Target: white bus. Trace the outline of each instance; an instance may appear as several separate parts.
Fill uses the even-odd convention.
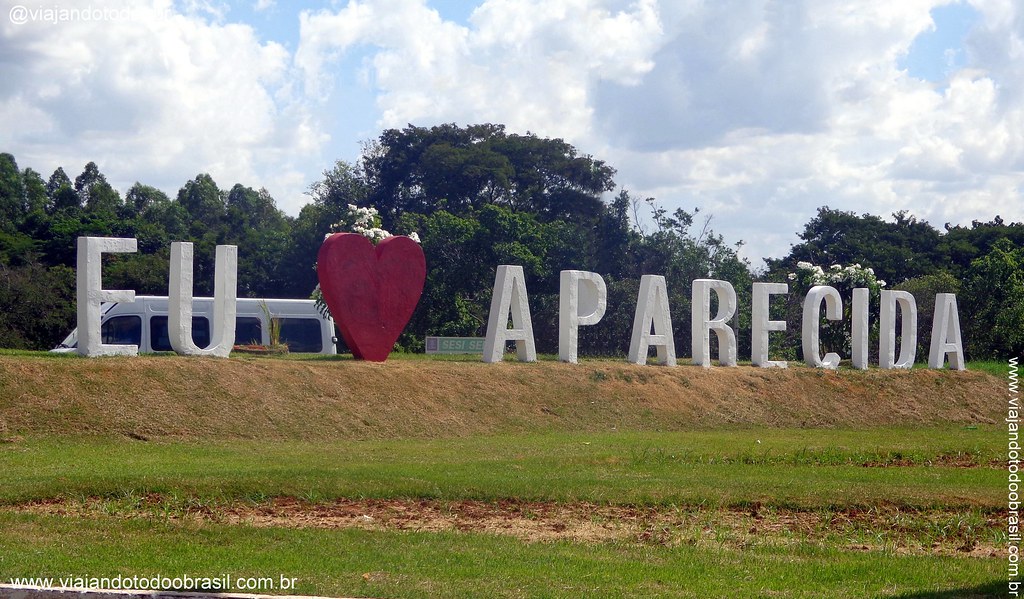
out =
[[[313,300],[293,299],[260,299],[238,298],[237,303],[235,345],[269,345],[268,324],[261,304],[265,304],[272,318],[280,320],[280,342],[288,345],[290,353],[306,353],[337,354],[334,321],[320,314]],[[101,307],[101,336],[103,344],[138,345],[140,354],[172,350],[168,333],[168,298],[164,296],[137,296],[134,302],[103,303]],[[192,333],[195,344],[201,348],[209,346],[213,304],[213,298],[196,297],[193,301]],[[51,352],[69,352],[77,349],[77,328]]]

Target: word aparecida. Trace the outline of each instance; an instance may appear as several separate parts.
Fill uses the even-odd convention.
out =
[[[192,243],[171,243],[168,320],[171,347],[180,354],[227,357],[234,344],[237,289],[237,246],[216,246],[214,310],[210,346],[199,349],[192,340],[193,256]],[[138,346],[101,343],[101,302],[133,302],[134,290],[102,290],[102,254],[137,252],[137,240],[132,238],[79,237],[78,241],[77,278],[78,353],[89,356],[137,354]],[[486,362],[501,362],[507,341],[514,341],[520,361],[536,361],[536,350],[523,267],[503,264],[497,268],[482,359]],[[728,281],[699,279],[692,281],[691,346],[694,364],[711,367],[710,334],[717,334],[720,366],[737,366],[736,333],[727,323],[737,312],[736,292]],[[627,360],[636,364],[646,364],[650,347],[655,347],[659,364],[675,367],[676,355],[665,277],[645,274],[641,279]],[[569,270],[560,273],[559,356],[562,361],[577,363],[579,327],[598,324],[607,308],[607,290],[602,276],[592,272]],[[906,291],[881,291],[879,368],[909,368],[914,364],[917,342],[917,309],[914,297]],[[829,286],[812,286],[803,302],[802,345],[806,363],[812,367],[838,369],[841,357],[832,351],[821,356],[819,330],[822,304],[828,321],[842,318],[842,300],[838,291]],[[965,369],[957,304],[955,294],[936,294],[928,367],[941,370],[948,358],[951,369]],[[785,331],[788,323],[769,319],[770,296],[788,294],[787,283],[754,283],[752,291],[752,362],[754,366],[785,368],[787,362],[769,360],[769,332]],[[868,288],[853,289],[852,320],[852,361],[854,368],[868,368]],[[899,357],[895,356],[897,313],[902,317]],[[717,315],[711,316],[711,293],[717,297]]]
[[[485,341],[483,361],[501,362],[507,341],[514,341],[519,361],[536,361],[536,351],[524,274],[521,266],[501,265],[497,269]],[[691,343],[693,364],[711,367],[710,334],[717,334],[719,365],[729,367],[737,365],[736,332],[727,323],[736,313],[738,299],[730,282],[711,279],[692,280]],[[645,274],[641,279],[627,360],[636,364],[646,364],[650,347],[656,348],[658,364],[676,366],[676,353],[665,277]],[[593,272],[567,270],[560,273],[559,331],[559,358],[564,362],[577,363],[578,327],[599,323],[607,308],[607,292],[603,277]],[[917,342],[917,307],[913,295],[904,291],[881,291],[879,357],[879,368],[910,368],[914,364]],[[807,293],[803,301],[802,348],[807,366],[835,369],[839,367],[841,357],[832,351],[821,356],[819,333],[821,309],[824,303],[826,320],[839,320],[842,316],[842,300],[838,290],[830,286],[814,286]],[[955,294],[936,294],[929,358],[929,368],[942,369],[948,357],[950,369],[965,369],[957,304]],[[754,366],[785,368],[788,362],[769,360],[769,332],[786,331],[787,322],[768,319],[770,296],[788,294],[788,285],[783,283],[754,283],[752,290],[752,362]],[[852,316],[852,365],[860,370],[868,368],[868,288],[858,288],[853,291]],[[902,317],[899,357],[895,356],[897,313]],[[716,295],[718,306],[717,315],[711,316],[711,293]]]

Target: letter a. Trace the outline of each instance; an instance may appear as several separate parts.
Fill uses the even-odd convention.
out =
[[[629,350],[629,361],[636,364],[645,364],[650,345],[654,345],[657,349],[658,360],[661,365],[676,366],[675,347],[665,277],[656,275],[642,275]]]
[[[484,347],[483,361],[489,363],[502,362],[506,341],[515,341],[519,360],[525,362],[536,362],[536,351],[523,269],[517,265],[500,265],[497,269],[488,320],[488,324]],[[513,328],[508,329],[510,311]]]
[[[936,295],[929,360],[929,368],[936,369],[942,369],[948,355],[951,369],[960,370],[965,370],[961,334],[955,293],[941,293]]]

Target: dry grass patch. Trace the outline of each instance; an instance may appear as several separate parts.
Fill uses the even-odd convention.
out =
[[[937,555],[994,558],[1000,555],[999,535],[1006,516],[1005,510],[963,512],[946,509],[909,509],[892,506],[820,510],[797,510],[754,505],[743,508],[721,508],[603,505],[586,502],[561,503],[508,500],[489,502],[467,500],[451,501],[403,499],[339,499],[329,502],[311,502],[284,497],[258,503],[236,502],[200,505],[178,505],[161,495],[153,494],[125,502],[99,499],[42,501],[6,508],[2,511],[95,519],[101,517],[163,519],[260,527],[330,529],[357,529],[375,531],[460,532],[506,535],[528,542],[620,543],[674,547],[684,545],[708,548],[748,549],[753,546],[779,546],[808,542],[858,551],[884,551],[912,555]]]
[[[572,365],[555,362],[486,364],[475,362],[396,359],[380,364],[343,360],[283,360],[243,357],[224,360],[170,356],[57,360],[33,356],[0,356],[0,429],[6,436],[96,433],[140,438],[169,437],[306,439],[442,437],[546,431],[670,430],[732,426],[804,427],[859,427],[945,423],[990,423],[998,420],[1004,381],[986,373],[915,370],[905,372],[873,370],[828,372],[796,366],[785,370],[764,370],[751,367],[719,368],[634,366],[615,360],[594,360]]]

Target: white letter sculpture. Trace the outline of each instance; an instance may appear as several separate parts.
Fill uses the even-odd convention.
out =
[[[563,270],[560,274],[559,319],[559,360],[576,364],[578,360],[578,327],[582,325],[592,325],[598,323],[604,315],[607,305],[607,290],[603,278],[597,273],[573,270]]]
[[[869,356],[868,352],[869,338],[869,290],[865,288],[855,288],[853,292],[851,334],[852,354],[853,367],[857,369],[867,369],[869,365]]]
[[[929,359],[929,367],[935,369],[942,369],[946,358],[948,355],[951,368],[957,370],[965,370],[960,326],[958,315],[956,295],[948,293],[936,294]]]
[[[659,364],[670,366],[676,366],[676,358],[673,333],[665,277],[656,275],[642,275],[641,280],[628,357],[629,361],[636,364],[645,364],[650,345],[656,346]]]
[[[821,302],[825,300],[826,310],[826,318],[830,320],[840,320],[842,315],[842,301],[838,291],[830,286],[814,286],[808,292],[803,303],[802,346],[805,361],[808,366],[822,368],[837,369],[840,362],[840,357],[837,353],[829,352],[822,358],[819,351],[820,337],[819,323]]]
[[[102,344],[100,307],[102,302],[135,302],[135,290],[102,290],[102,253],[132,253],[137,251],[137,239],[131,238],[79,237],[77,241],[77,350],[80,355],[92,357],[108,355],[138,355],[138,345]]]
[[[770,320],[770,295],[788,294],[788,285],[783,283],[754,283],[752,293],[752,365],[759,367],[765,367],[786,368],[789,364],[785,361],[769,361],[769,332],[775,331],[780,332],[786,330],[786,321],[776,321]]]
[[[192,335],[193,291],[193,244],[189,242],[173,242],[171,245],[168,318],[168,332],[171,345],[175,352],[185,355],[228,357],[234,344],[237,304],[237,246],[225,245],[216,245],[213,318],[210,345],[203,350],[194,343]]]
[[[917,336],[917,310],[915,298],[907,291],[888,291],[882,290],[881,294],[879,356],[879,367],[883,369],[907,369],[912,368],[916,356]],[[900,340],[900,353],[897,361],[895,354],[896,318],[897,308],[902,317],[902,322]]]
[[[483,361],[489,363],[502,362],[506,341],[515,341],[519,360],[526,362],[536,362],[536,351],[524,274],[522,266],[514,265],[500,265],[497,269],[489,315],[484,348]],[[509,329],[508,324],[510,311],[513,328]]]
[[[736,366],[737,355],[735,331],[726,323],[736,314],[737,302],[735,290],[729,282],[709,279],[697,279],[692,281],[691,294],[691,346],[693,363],[705,367],[711,367],[710,344],[710,332],[714,330],[718,339],[720,366]],[[718,298],[718,313],[713,320],[710,315],[712,289]]]

